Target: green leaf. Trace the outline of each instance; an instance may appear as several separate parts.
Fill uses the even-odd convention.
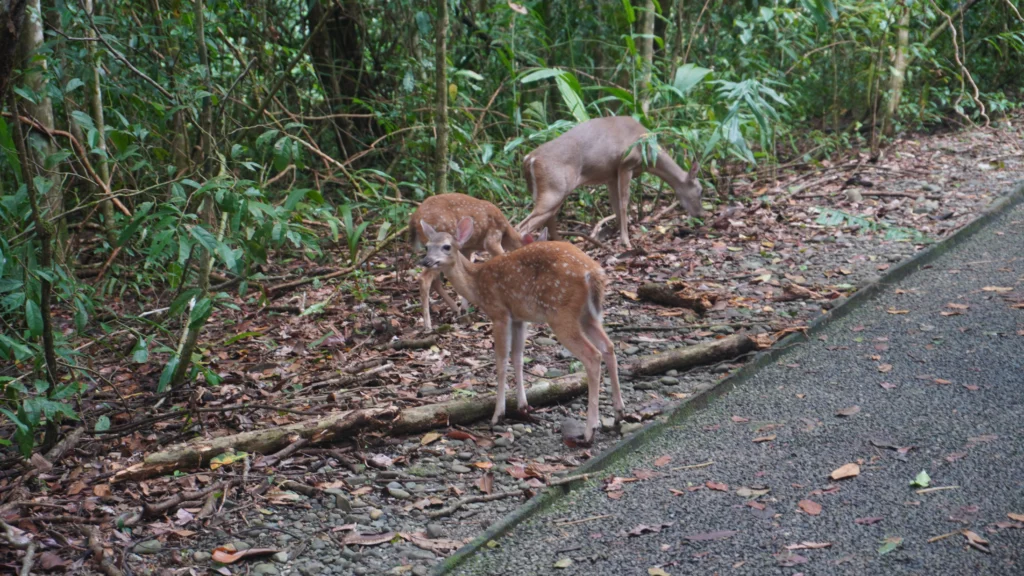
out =
[[[686,93],[712,73],[712,70],[691,64],[685,64],[677,69],[673,83],[673,86],[682,93]]]
[[[174,355],[165,366],[158,383],[157,393],[162,393],[166,391],[171,382],[171,379],[180,361],[177,355]]]
[[[591,119],[586,111],[585,106],[579,93],[574,89],[566,78],[561,75],[555,78],[557,86],[564,102],[578,122],[584,122]]]
[[[97,420],[93,429],[97,432],[104,432],[110,429],[111,423],[109,417],[105,415],[101,415]]]
[[[71,112],[72,118],[85,130],[95,130],[96,128],[92,118],[90,115],[80,110],[75,110]]]
[[[119,130],[112,130],[108,136],[117,148],[119,152],[124,153],[132,143],[134,141],[134,137],[130,134]]]
[[[34,337],[40,337],[43,332],[43,319],[39,304],[30,298],[25,301],[26,315],[26,323],[33,338]]]
[[[200,225],[195,225],[190,230],[190,234],[199,241],[208,252],[212,254],[216,251],[219,243],[213,234]]]
[[[245,339],[262,335],[261,332],[250,331],[238,334],[227,339],[223,342],[223,346],[228,346],[235,343]]]
[[[133,350],[132,356],[135,363],[142,364],[148,362],[149,354],[148,347],[148,343],[145,338],[140,337],[137,342]]]
[[[920,488],[927,488],[930,484],[930,477],[926,471],[922,470],[909,485]]]
[[[0,119],[0,150],[2,150],[14,173],[16,181],[19,185],[22,183],[21,166],[19,159],[8,124],[1,116]]]
[[[205,297],[196,302],[190,313],[189,324],[190,329],[197,329],[202,326],[212,313],[213,307],[212,299]]]
[[[464,76],[473,80],[478,81],[484,81],[485,79],[483,76],[476,72],[471,70],[459,70],[454,73],[455,76]]]
[[[231,464],[236,462],[245,460],[249,455],[245,452],[232,452],[228,453],[223,453],[210,459],[210,469],[215,470],[220,467]]]
[[[636,20],[636,16],[634,8],[631,4],[630,0],[622,0],[623,7],[627,20],[629,24],[633,24]]]
[[[882,546],[878,550],[878,555],[884,555],[889,553],[896,549],[902,544],[903,538],[899,537],[892,537],[884,539]]]
[[[548,68],[539,69],[524,76],[520,81],[523,85],[529,83],[554,77],[559,77],[565,73],[563,70]]]
[[[85,84],[81,79],[77,78],[71,78],[66,84],[63,91],[66,95],[71,92],[80,87],[84,86]]]

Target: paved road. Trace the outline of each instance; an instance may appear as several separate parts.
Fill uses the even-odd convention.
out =
[[[1007,513],[1024,514],[1024,309],[1012,309],[1005,294],[984,287],[1013,287],[1017,297],[1024,297],[1024,205],[1018,205],[971,239],[846,317],[681,425],[670,429],[613,468],[616,475],[635,478],[634,469],[658,470],[660,477],[626,483],[620,500],[610,499],[600,482],[582,488],[500,540],[500,547],[480,552],[455,573],[467,575],[584,574],[588,576],[645,574],[654,566],[669,574],[819,574],[1024,575],[1024,522],[1010,528]],[[847,463],[860,463],[859,477],[831,482],[829,473]],[[924,469],[937,490],[921,494],[908,484]],[[970,530],[989,542],[989,553],[969,547],[962,530]],[[804,542],[831,543],[829,548],[796,550],[787,559],[785,546]],[[658,532],[629,537],[630,529],[672,522]],[[687,541],[686,536],[737,531],[724,539]],[[752,505],[737,489],[770,489]],[[879,554],[887,538],[903,538],[895,550]],[[816,516],[800,509],[802,499],[821,505]],[[671,463],[657,468],[655,459],[670,455]],[[728,491],[711,490],[705,483],[726,484]],[[564,558],[572,562],[566,569],[553,566]],[[711,461],[707,467],[671,470]],[[852,416],[836,416],[847,408]]]

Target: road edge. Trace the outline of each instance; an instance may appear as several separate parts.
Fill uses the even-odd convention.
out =
[[[891,268],[883,275],[868,283],[853,294],[835,304],[831,310],[812,321],[804,333],[793,333],[780,340],[771,348],[758,353],[752,360],[726,378],[697,390],[693,397],[682,402],[664,417],[657,419],[636,432],[622,439],[605,452],[574,470],[573,475],[592,475],[602,471],[667,427],[675,425],[752,377],[757,371],[788,353],[795,345],[805,342],[833,322],[846,316],[878,295],[887,287],[909,276],[968,239],[993,220],[1024,200],[1024,182],[1013,183],[1011,192],[993,201],[981,214],[959,229],[912,257]],[[474,539],[438,564],[431,571],[432,576],[444,576],[459,566],[487,544],[512,530],[515,526],[551,505],[585,482],[581,480],[574,483],[548,488],[492,525]]]

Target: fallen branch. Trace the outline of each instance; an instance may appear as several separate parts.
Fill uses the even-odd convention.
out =
[[[811,290],[795,284],[788,284],[783,287],[783,294],[772,298],[773,301],[780,302],[785,302],[797,300],[816,300],[823,299],[824,296]]]
[[[522,489],[518,490],[482,495],[472,496],[461,498],[451,505],[431,513],[427,516],[432,519],[448,516],[458,510],[463,506],[470,503],[477,503],[488,502],[506,498],[525,495],[526,491]]]
[[[31,576],[31,571],[34,563],[36,547],[35,541],[31,541],[26,549],[22,564],[22,567],[19,576]]]
[[[279,451],[294,441],[296,436],[308,438],[313,445],[330,442],[367,430],[386,430],[393,434],[417,433],[439,427],[466,424],[492,415],[495,400],[493,394],[483,394],[472,398],[400,409],[394,406],[352,410],[300,421],[283,426],[266,428],[210,439],[201,439],[172,446],[166,450],[150,454],[142,461],[114,474],[111,481],[139,480],[170,473],[174,471],[201,467],[214,457],[230,450],[264,454]],[[586,377],[579,373],[536,384],[526,392],[530,406],[544,406],[577,397],[587,390]],[[510,391],[506,399],[509,406],[516,407],[515,393]]]
[[[673,349],[660,353],[639,358],[633,368],[633,373],[640,375],[651,375],[660,374],[673,369],[680,370],[730,359],[747,353],[755,349],[756,345],[754,340],[741,332],[722,339],[707,343]]]
[[[435,334],[424,338],[416,339],[401,339],[393,341],[380,348],[393,350],[416,349],[425,349],[437,345],[437,338]]]
[[[688,309],[703,316],[713,305],[707,294],[695,292],[682,284],[674,283],[649,283],[638,287],[637,296],[643,300],[663,305]]]
[[[90,526],[80,526],[81,533],[87,538],[87,544],[89,549],[98,561],[102,572],[108,576],[123,576],[123,573],[108,559],[104,556],[104,549],[97,533],[97,529]]]
[[[201,491],[183,492],[177,494],[161,502],[154,504],[144,503],[143,507],[145,516],[150,517],[157,516],[179,506],[184,502],[200,500],[204,498],[210,494],[222,489],[226,489],[230,486],[231,482],[219,482]]]

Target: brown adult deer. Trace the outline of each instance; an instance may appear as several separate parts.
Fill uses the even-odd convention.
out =
[[[583,363],[588,380],[588,407],[584,442],[591,442],[599,422],[598,408],[602,358],[608,367],[616,421],[621,419],[624,408],[619,385],[617,363],[613,344],[601,326],[605,279],[601,267],[574,245],[563,242],[538,242],[479,263],[472,263],[462,250],[474,238],[474,220],[464,217],[458,223],[455,234],[437,231],[424,221],[423,228],[427,236],[427,253],[421,262],[425,268],[442,270],[459,294],[481,309],[492,320],[497,372],[497,398],[492,423],[496,423],[505,415],[506,364],[510,349],[516,387],[517,410],[523,412],[528,406],[523,380],[523,355],[527,323],[548,323],[559,341]]]
[[[546,234],[527,234],[525,239],[512,227],[498,208],[489,202],[458,193],[452,193],[432,196],[423,201],[410,218],[409,228],[414,248],[418,249],[427,244],[427,237],[420,224],[428,223],[436,230],[454,233],[458,222],[465,217],[471,218],[475,225],[475,231],[461,249],[468,259],[477,250],[487,250],[493,257],[518,248],[525,243],[547,239]],[[444,291],[439,270],[428,268],[420,276],[420,291],[425,331],[432,331],[429,300],[430,288],[434,289],[457,315],[468,309],[464,297],[460,306]]]
[[[523,174],[534,201],[533,212],[517,226],[520,233],[528,233],[547,226],[550,240],[557,240],[556,222],[558,211],[569,194],[579,187],[587,185],[607,185],[612,209],[619,223],[621,241],[627,249],[631,248],[628,232],[629,185],[631,180],[645,171],[659,177],[672,187],[681,206],[692,216],[699,217],[702,213],[701,201],[702,187],[696,177],[698,165],[695,161],[687,173],[664,152],[659,153],[653,165],[645,167],[639,146],[635,146],[626,154],[627,149],[648,133],[647,129],[632,117],[604,117],[583,122],[557,138],[540,146],[526,156],[523,162]]]

